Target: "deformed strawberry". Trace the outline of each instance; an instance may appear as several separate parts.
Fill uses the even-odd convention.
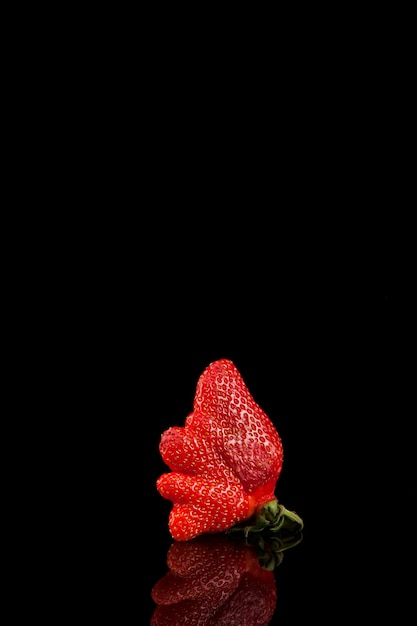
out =
[[[259,529],[266,526],[281,526],[284,518],[290,517],[292,522],[302,527],[302,521],[295,513],[289,512],[278,503],[275,493],[276,484],[282,468],[283,450],[281,439],[273,423],[252,397],[233,361],[221,359],[211,363],[200,376],[197,384],[192,413],[187,416],[184,427],[173,426],[162,434],[159,447],[161,456],[171,471],[160,476],[156,484],[159,493],[174,504],[169,516],[169,529],[173,538],[179,541],[185,541],[204,533],[215,533],[228,530],[236,525],[248,521],[247,528]]]

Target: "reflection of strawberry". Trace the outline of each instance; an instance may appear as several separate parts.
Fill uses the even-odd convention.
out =
[[[271,519],[277,514],[278,506],[274,491],[282,468],[283,450],[280,437],[272,422],[252,397],[235,365],[230,360],[220,359],[210,364],[199,378],[194,399],[193,412],[186,417],[185,427],[171,427],[162,434],[160,445],[161,456],[172,472],[161,475],[157,482],[157,488],[161,495],[174,503],[169,518],[169,529],[173,538],[179,541],[188,540],[203,533],[214,533],[228,530],[236,524],[254,518]]]
[[[195,538],[188,542],[174,542],[168,552],[167,562],[170,571],[156,583],[152,590],[152,598],[157,605],[151,621],[151,626],[179,626],[185,624],[204,626],[229,626],[234,623],[243,626],[265,626],[270,623],[276,604],[276,589],[274,572],[265,570],[260,566],[255,550],[241,541],[231,539],[224,534],[218,534]]]

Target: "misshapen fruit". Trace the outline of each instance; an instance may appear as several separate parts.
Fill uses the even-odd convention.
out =
[[[227,359],[221,359],[211,363],[200,376],[197,384],[192,413],[187,416],[184,427],[171,427],[162,434],[159,448],[162,458],[171,471],[160,476],[156,485],[160,494],[174,504],[169,516],[169,530],[174,540],[185,541],[204,533],[216,533],[228,530],[236,524],[261,517],[265,519],[271,510],[275,515],[278,504],[274,492],[282,468],[283,450],[281,439],[273,423],[253,398],[233,362]]]

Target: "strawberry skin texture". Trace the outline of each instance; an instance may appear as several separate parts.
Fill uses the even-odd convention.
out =
[[[237,523],[250,519],[268,502],[276,499],[274,493],[283,462],[283,449],[280,437],[273,423],[253,398],[234,363],[226,358],[211,363],[201,375],[197,383],[192,412],[187,416],[184,427],[173,426],[162,434],[159,449],[162,458],[171,471],[160,476],[156,484],[159,493],[174,504],[169,516],[169,531],[176,541],[186,541],[204,533],[218,533],[229,529]]]
[[[168,551],[167,560],[169,570],[154,586],[150,594],[157,605],[151,620],[151,626],[177,626],[185,624],[203,626],[229,626],[234,623],[243,626],[265,626],[269,624],[276,607],[277,596],[274,572],[262,569],[260,565],[254,549],[239,541],[233,541],[225,535],[206,535],[187,542],[174,542]]]

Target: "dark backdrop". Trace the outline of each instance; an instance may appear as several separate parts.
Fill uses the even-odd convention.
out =
[[[28,399],[29,407],[17,412],[18,443],[24,434],[42,476],[24,475],[41,501],[39,514],[25,503],[23,527],[34,517],[47,537],[33,540],[45,566],[44,544],[50,546],[53,558],[45,563],[57,590],[52,593],[34,564],[35,578],[42,583],[41,598],[59,595],[59,623],[70,612],[96,623],[99,613],[113,623],[148,623],[153,607],[149,591],[166,569],[169,505],[157,493],[154,482],[165,469],[157,449],[162,431],[183,422],[191,409],[197,378],[211,361],[225,356],[235,362],[254,397],[276,425],[284,444],[285,460],[276,495],[305,519],[304,541],[287,554],[277,573],[278,601],[276,622],[337,624],[348,617],[376,622],[376,614],[398,621],[409,588],[403,572],[414,568],[409,549],[415,497],[414,403],[405,403],[406,392],[414,389],[412,340],[416,315],[410,305],[416,274],[404,280],[414,256],[413,230],[401,208],[410,206],[409,107],[408,41],[403,18],[395,29],[354,17],[362,32],[349,28],[344,39],[337,19],[322,37],[309,19],[296,21],[268,37],[263,19],[259,47],[233,17],[219,39],[216,27],[205,39],[196,20],[182,32],[159,10],[157,20],[141,22],[111,15],[109,29],[98,15],[70,23],[70,39],[61,36],[62,19],[54,43],[46,39],[39,62],[33,45],[23,64],[33,75],[28,98],[35,113],[19,120],[26,143],[14,142],[24,162],[30,163],[19,185],[51,212],[28,211],[19,223],[14,244],[6,262],[22,262],[22,277],[5,270],[22,302],[4,300],[16,308],[19,327],[4,333],[12,340],[14,358],[29,375],[15,397]],[[20,385],[12,362],[5,366]],[[66,54],[56,51],[60,37]],[[401,33],[398,46],[392,31]]]

